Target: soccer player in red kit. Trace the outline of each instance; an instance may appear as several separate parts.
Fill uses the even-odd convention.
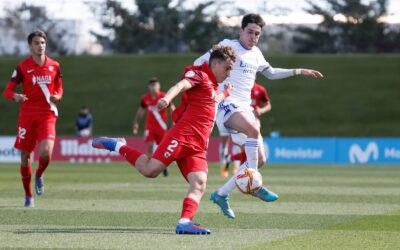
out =
[[[199,203],[204,193],[206,187],[208,168],[206,153],[209,137],[215,121],[217,103],[229,95],[231,86],[227,85],[226,90],[219,94],[216,93],[218,84],[227,78],[235,60],[234,52],[231,47],[215,46],[208,62],[198,66],[191,66],[187,67],[181,81],[169,89],[165,97],[159,100],[158,109],[165,109],[179,93],[183,92],[180,105],[173,113],[174,126],[168,131],[151,158],[146,155],[128,146],[121,140],[104,137],[97,138],[92,142],[93,147],[106,149],[118,152],[143,175],[150,178],[156,177],[175,160],[182,174],[189,184],[189,189],[183,203],[181,218],[176,226],[176,234],[210,234],[209,230],[193,223],[192,220],[197,211]]]
[[[15,148],[19,149],[21,153],[21,163],[20,170],[26,198],[25,201],[25,207],[33,207],[34,203],[31,184],[31,179],[32,169],[31,165],[32,159],[32,154],[37,142],[39,146],[39,164],[35,174],[35,191],[37,195],[42,195],[44,191],[43,173],[50,162],[56,134],[55,128],[58,111],[55,103],[61,100],[63,93],[61,74],[59,63],[45,55],[47,37],[43,31],[38,30],[29,34],[27,39],[32,55],[20,63],[13,72],[11,79],[3,93],[6,98],[14,101],[20,104],[17,135],[15,144]],[[22,93],[13,92],[18,85],[21,85]]]
[[[164,92],[160,91],[160,83],[158,78],[154,77],[149,80],[148,84],[149,92],[141,97],[140,105],[136,113],[132,128],[133,134],[137,135],[139,128],[139,123],[143,117],[145,112],[147,111],[145,129],[144,133],[145,141],[147,145],[147,153],[149,156],[153,154],[154,149],[161,141],[164,135],[167,130],[167,109],[158,110],[157,105],[158,101],[165,96]],[[171,112],[176,108],[171,102],[170,108]],[[164,177],[168,175],[167,167],[163,172]]]
[[[260,116],[270,111],[272,107],[271,104],[269,96],[267,90],[261,85],[259,85],[256,81],[251,91],[251,105],[253,109],[254,114],[256,118],[257,126],[261,128]],[[244,151],[242,149],[242,151],[235,154],[229,155],[226,158],[226,165],[225,169],[228,170],[230,162],[239,161],[241,166],[246,160],[246,155]]]

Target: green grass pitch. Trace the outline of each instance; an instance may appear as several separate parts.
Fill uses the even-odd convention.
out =
[[[166,178],[147,179],[141,176],[128,164],[109,164],[102,165],[53,163],[45,174],[46,192],[43,197],[36,197],[36,207],[32,209],[23,208],[23,194],[17,164],[0,164],[0,248],[75,249],[364,249],[400,249],[400,166],[376,165],[372,166],[304,165],[273,165],[261,170],[265,184],[280,195],[280,199],[273,203],[266,203],[235,191],[231,197],[231,205],[238,219],[233,220],[225,218],[216,206],[208,200],[210,193],[225,182],[218,176],[218,165],[211,164],[207,190],[199,209],[195,221],[211,229],[212,234],[208,236],[175,235],[174,228],[180,214],[181,203],[187,189],[187,185],[181,176],[176,166],[170,166],[170,176]]]

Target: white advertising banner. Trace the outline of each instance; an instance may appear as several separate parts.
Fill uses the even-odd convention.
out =
[[[20,151],[14,148],[15,136],[0,136],[0,163],[16,163],[20,162]]]

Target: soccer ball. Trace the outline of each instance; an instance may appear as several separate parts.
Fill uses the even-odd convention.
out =
[[[250,194],[255,192],[259,190],[262,186],[262,177],[260,173],[256,170],[249,168],[244,168],[246,169],[240,171],[236,176],[235,183],[236,181],[236,186],[239,190],[241,192],[246,194]]]

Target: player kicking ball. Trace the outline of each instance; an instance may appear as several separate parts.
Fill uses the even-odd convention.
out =
[[[159,100],[157,107],[161,110],[167,108],[174,97],[183,92],[180,105],[172,114],[175,125],[168,131],[151,157],[128,146],[121,140],[104,137],[97,138],[92,142],[93,147],[118,152],[145,177],[153,178],[157,176],[175,160],[182,174],[189,184],[189,188],[186,196],[183,201],[181,217],[176,227],[176,234],[210,234],[210,230],[193,223],[192,220],[196,213],[206,187],[208,168],[206,157],[206,152],[208,145],[208,141],[215,119],[217,103],[229,95],[231,88],[229,84],[221,94],[216,93],[218,83],[223,82],[228,76],[235,60],[234,51],[229,47],[215,45],[208,61],[199,66],[191,66],[187,67],[181,81],[169,89],[164,98]]]
[[[257,14],[248,14],[243,17],[238,41],[226,39],[219,43],[219,45],[232,47],[237,58],[230,76],[224,81],[233,85],[232,94],[219,104],[216,121],[218,127],[220,131],[230,133],[233,142],[244,147],[247,161],[239,168],[238,173],[246,168],[251,168],[256,170],[264,164],[266,159],[263,141],[260,133],[260,129],[256,122],[256,118],[251,107],[251,91],[258,72],[272,80],[290,77],[298,75],[311,76],[318,78],[323,77],[321,73],[317,71],[309,69],[291,69],[273,68],[265,59],[263,55],[257,46],[262,29],[266,25],[261,16]],[[228,202],[228,196],[236,187],[235,183],[236,175],[234,175],[226,184],[213,193],[210,198],[214,203],[218,205],[226,216],[230,218],[236,218]],[[269,202],[277,200],[279,196],[264,187],[252,194],[253,195],[264,201]],[[208,60],[211,50],[199,58],[194,62],[195,66]]]
[[[47,38],[44,32],[39,30],[31,33],[28,37],[28,43],[32,55],[20,63],[13,72],[11,79],[3,93],[6,98],[14,101],[20,104],[17,135],[15,144],[15,148],[19,149],[21,153],[21,160],[20,171],[25,192],[25,207],[34,207],[34,202],[31,184],[31,179],[32,169],[31,165],[32,159],[32,153],[38,141],[39,148],[39,164],[35,174],[35,191],[38,196],[44,194],[44,187],[43,174],[50,162],[55,140],[56,132],[55,126],[58,113],[57,108],[55,103],[61,100],[63,92],[62,83],[59,63],[45,55]],[[20,84],[22,88],[22,94],[14,92],[15,88]]]

